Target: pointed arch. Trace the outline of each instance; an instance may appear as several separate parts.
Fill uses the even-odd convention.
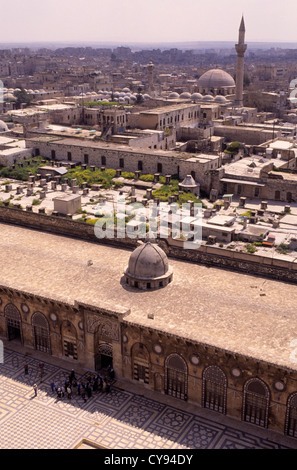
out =
[[[188,378],[188,370],[186,362],[183,357],[176,353],[168,355],[165,361],[165,393],[174,397],[187,400]]]
[[[44,352],[51,354],[50,331],[49,324],[47,318],[40,312],[38,311],[33,313],[31,320],[33,331],[34,345],[35,349]]]
[[[14,304],[10,303],[5,306],[4,310],[4,314],[6,321],[7,335],[8,341],[12,340],[17,339],[21,341],[22,343],[22,324],[21,315],[18,309]]]
[[[243,421],[249,422],[257,425],[263,427],[268,427],[268,419],[270,396],[270,392],[268,387],[266,383],[258,378],[251,378],[245,383],[244,388],[243,404],[242,413],[242,417]]]
[[[202,397],[202,406],[221,413],[226,415],[226,408],[227,386],[227,378],[225,372],[219,367],[215,365],[211,365],[206,368],[203,372]]]
[[[285,423],[285,434],[291,437],[297,438],[297,392],[292,392],[289,396],[287,400],[286,416]]]

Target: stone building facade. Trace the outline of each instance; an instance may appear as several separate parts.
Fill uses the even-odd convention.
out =
[[[259,282],[253,277],[211,270],[189,263],[182,263],[171,260],[174,280],[164,287],[139,292],[137,287],[126,286],[123,280],[124,269],[131,255],[125,250],[52,235],[14,226],[1,226],[7,249],[3,256],[2,284],[0,288],[0,336],[8,341],[19,341],[29,350],[35,350],[63,359],[75,369],[79,365],[91,371],[101,371],[111,364],[118,378],[157,392],[214,411],[218,417],[226,415],[263,428],[268,428],[293,437],[297,437],[297,383],[296,350],[285,346],[296,333],[296,329],[290,318],[294,309],[288,295],[288,285],[274,281],[265,281],[269,286],[266,297],[261,298],[263,306],[255,312],[255,300],[249,296],[234,309],[232,293],[235,280],[239,297],[253,283]],[[213,290],[215,285],[221,302],[214,316],[211,297],[205,298],[203,283]],[[286,300],[286,321],[281,316],[283,301],[278,306],[280,296]],[[296,286],[290,285],[290,291],[293,305],[297,295]],[[54,242],[56,255],[53,263],[48,249]],[[271,325],[271,305],[273,305],[274,328],[266,331],[267,324]],[[85,266],[84,256],[92,256],[93,266]],[[248,324],[257,314],[258,321],[249,332]],[[19,250],[24,243],[30,252],[30,264],[26,253]],[[64,286],[62,282],[70,268],[72,275]],[[71,252],[74,261],[65,265],[65,258]],[[187,285],[190,281],[194,288],[190,299]],[[29,239],[38,249],[32,251],[27,243]],[[37,280],[33,287],[30,275]],[[185,296],[180,299],[181,285]],[[18,259],[18,272],[14,271]],[[218,315],[223,319],[217,323]],[[217,282],[220,278],[223,286]]]
[[[130,172],[140,171],[144,174],[178,175],[180,179],[184,179],[190,173],[200,185],[202,190],[206,191],[210,191],[210,177],[209,172],[220,167],[221,163],[221,156],[203,154],[192,155],[188,153],[161,150],[139,149],[117,144],[101,142],[93,142],[76,138],[43,137],[34,137],[26,139],[28,147],[34,149],[34,154],[43,156],[58,161],[70,161],[78,163],[85,163],[91,166],[101,167],[103,166],[110,169],[119,169]]]
[[[293,437],[297,437],[296,421],[297,403],[297,375],[296,371],[247,357],[222,349],[158,330],[129,322],[129,312],[108,310],[89,305],[79,304],[73,305],[19,291],[2,286],[0,292],[1,297],[0,314],[0,336],[10,341],[19,341],[30,350],[35,350],[63,359],[75,368],[78,364],[92,371],[102,371],[112,364],[117,376],[132,383],[140,384],[146,388],[211,410],[263,428],[268,428]]]

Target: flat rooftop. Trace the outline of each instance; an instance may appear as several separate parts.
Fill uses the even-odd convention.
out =
[[[197,104],[192,102],[188,103],[181,102],[181,103],[169,105],[167,106],[158,107],[148,110],[144,111],[140,111],[139,114],[144,115],[149,114],[154,115],[158,114],[162,114],[170,112],[175,111],[186,109],[190,107],[197,107]]]
[[[173,281],[167,287],[154,291],[138,291],[120,282],[132,251],[42,232],[12,225],[0,224],[1,234],[0,244],[1,260],[1,285],[59,301],[73,304],[75,301],[122,313],[131,311],[125,317],[125,321],[152,328],[185,338],[282,366],[297,370],[297,366],[291,358],[292,350],[290,342],[297,339],[296,307],[297,303],[297,285],[262,278],[250,275],[169,259],[173,271]],[[149,319],[147,314],[153,314],[155,319]],[[88,265],[88,260],[92,260],[92,265]]]
[[[80,148],[93,148],[115,150],[134,153],[138,155],[141,154],[143,155],[166,156],[177,159],[188,160],[193,157],[192,153],[182,152],[178,152],[171,150],[154,150],[143,148],[140,149],[123,144],[109,142],[89,140],[77,137],[67,137],[63,138],[58,136],[50,135],[42,135],[28,138],[26,141],[31,148],[36,143],[45,143],[66,146],[76,146]],[[194,155],[194,157],[201,158],[199,154]],[[211,155],[209,159],[214,158]],[[215,156],[216,159],[220,157]]]

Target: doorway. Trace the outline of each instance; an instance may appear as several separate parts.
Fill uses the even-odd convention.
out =
[[[107,369],[109,366],[113,368],[113,360],[112,345],[108,343],[98,344],[95,353],[95,371],[99,371],[103,369]]]

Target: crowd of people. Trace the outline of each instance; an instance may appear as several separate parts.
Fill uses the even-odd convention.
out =
[[[88,398],[91,398],[93,393],[101,392],[108,393],[110,392],[111,382],[114,377],[114,372],[110,366],[107,371],[107,375],[103,376],[99,374],[94,374],[90,375],[84,380],[77,380],[73,369],[70,374],[68,379],[66,379],[64,383],[60,384],[56,381],[51,383],[51,389],[53,393],[56,393],[58,398],[61,399],[67,395],[68,400],[72,398],[74,393],[82,398],[86,402]]]
[[[77,380],[74,369],[73,368],[68,378],[67,377],[63,383],[59,383],[56,379],[51,384],[51,389],[52,393],[56,393],[58,400],[67,397],[70,401],[75,393],[75,395],[81,397],[84,402],[86,402],[88,398],[92,397],[93,393],[101,392],[108,393],[110,392],[111,384],[114,378],[114,370],[110,365],[107,369],[107,374],[102,375],[100,374],[90,374],[83,380]],[[41,382],[42,382],[44,367],[44,363],[39,364],[40,372],[39,377]],[[38,387],[35,383],[33,386],[35,396],[37,396]],[[25,374],[28,374],[28,365],[24,363]]]

